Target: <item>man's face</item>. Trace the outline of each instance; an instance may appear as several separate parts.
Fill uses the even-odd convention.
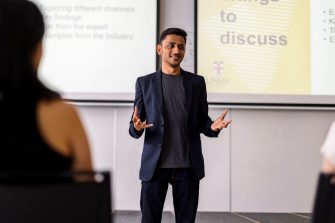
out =
[[[179,67],[184,57],[185,53],[185,41],[183,37],[181,36],[176,35],[172,34],[165,37],[165,38],[161,43],[157,45],[157,53],[162,57],[162,61],[163,65],[167,65],[173,68],[178,67]]]

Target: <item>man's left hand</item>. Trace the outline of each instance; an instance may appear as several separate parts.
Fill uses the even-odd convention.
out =
[[[218,131],[222,130],[223,128],[227,128],[227,126],[233,121],[229,120],[225,120],[225,117],[228,112],[228,110],[226,110],[212,123],[211,128],[212,130],[217,132]]]

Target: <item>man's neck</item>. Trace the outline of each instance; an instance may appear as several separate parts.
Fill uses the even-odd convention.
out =
[[[176,67],[164,66],[163,64],[162,68],[162,72],[169,75],[179,75],[181,72],[181,70],[180,66]]]

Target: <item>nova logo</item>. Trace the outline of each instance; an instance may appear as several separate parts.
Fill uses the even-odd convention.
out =
[[[223,63],[224,65],[223,61],[214,61],[213,64],[213,70],[215,75],[223,75],[224,68]]]

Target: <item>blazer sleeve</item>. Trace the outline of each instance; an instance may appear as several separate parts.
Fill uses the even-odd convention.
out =
[[[143,94],[139,78],[138,78],[136,82],[135,91],[134,109],[136,105],[137,106],[140,119],[143,121],[146,119],[146,115],[144,103],[143,98]],[[144,129],[140,131],[138,131],[134,128],[133,119],[132,121],[133,114],[132,112],[130,123],[129,126],[129,135],[136,139],[141,137],[144,131]]]
[[[213,122],[209,116],[208,115],[208,104],[207,97],[206,84],[204,79],[201,75],[201,85],[200,90],[201,88],[200,97],[200,106],[199,110],[200,116],[200,131],[205,135],[209,137],[218,137],[220,131],[213,131],[211,128],[211,126]]]

